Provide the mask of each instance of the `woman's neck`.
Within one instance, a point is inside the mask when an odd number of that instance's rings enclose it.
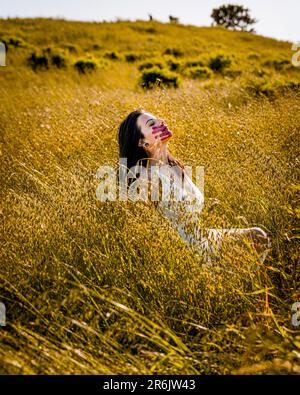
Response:
[[[149,160],[149,165],[151,166],[159,164],[168,164],[168,157],[167,144],[162,144],[160,148],[158,148],[156,152],[153,154]]]

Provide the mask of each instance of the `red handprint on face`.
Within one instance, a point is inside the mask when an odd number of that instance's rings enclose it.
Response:
[[[164,140],[172,136],[173,135],[171,131],[170,131],[166,125],[163,124],[157,127],[155,126],[152,127],[152,133],[157,136],[154,137],[156,138],[160,137],[161,140]]]

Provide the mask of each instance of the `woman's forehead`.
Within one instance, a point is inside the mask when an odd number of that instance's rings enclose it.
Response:
[[[152,119],[156,119],[156,118],[153,114],[148,112],[143,112],[145,113],[141,114],[138,120],[139,121],[143,124],[144,123],[149,119],[154,118]]]
[[[142,115],[144,115],[144,119],[146,119],[146,120],[150,118],[154,118],[155,119],[156,118],[154,114],[153,116],[153,114],[149,112],[146,112]]]

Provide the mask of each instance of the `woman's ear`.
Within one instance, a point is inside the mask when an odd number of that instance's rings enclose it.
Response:
[[[147,142],[146,142],[140,138],[138,144],[139,147],[144,147],[142,148],[147,149],[149,147],[149,143]]]

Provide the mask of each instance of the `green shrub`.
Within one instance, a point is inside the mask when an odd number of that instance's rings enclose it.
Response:
[[[98,50],[102,49],[102,46],[98,44],[93,44],[92,46],[92,50]]]
[[[209,78],[211,77],[213,73],[212,72],[209,68],[204,66],[205,67],[200,66],[196,66],[194,67],[190,67],[184,70],[184,75],[190,78],[196,79],[201,78]]]
[[[96,64],[95,60],[87,58],[88,59],[81,59],[77,60],[74,64],[75,69],[81,74],[85,74],[89,73],[93,71],[97,68],[97,64]]]
[[[180,57],[184,56],[183,50],[182,52],[180,49],[172,48],[167,48],[164,52],[164,54],[169,55],[171,55],[177,58],[178,57]]]
[[[121,55],[115,51],[111,51],[109,52],[105,52],[103,56],[105,58],[112,60],[119,60],[121,59]]]
[[[250,60],[258,60],[260,57],[260,55],[256,53],[253,53],[249,54],[247,58]]]
[[[170,71],[174,71],[179,72],[182,70],[182,61],[180,61],[175,58],[171,57],[171,58],[166,59],[166,63]]]
[[[206,65],[205,64],[203,60],[201,59],[193,59],[185,61],[184,66],[184,68],[186,68],[198,66],[202,67]]]
[[[125,54],[125,60],[130,63],[132,63],[139,59],[139,57],[137,55],[133,54]]]
[[[213,57],[211,57],[208,63],[208,67],[215,72],[221,73],[223,72],[225,68],[229,67],[231,64],[231,59],[227,56],[223,54],[220,54]]]
[[[273,98],[276,94],[276,90],[273,84],[270,83],[270,82],[263,78],[250,78],[252,79],[247,79],[242,86],[247,92],[256,97],[265,96],[269,98]]]
[[[143,57],[143,55],[139,54],[131,53],[127,53],[126,52],[125,57],[126,62],[132,63],[142,59]]]
[[[227,77],[234,78],[235,78],[241,75],[242,74],[242,70],[241,70],[235,66],[234,66],[225,69],[222,74]]]
[[[256,76],[259,77],[263,77],[267,75],[267,73],[264,69],[255,67],[250,71]]]
[[[102,58],[100,58],[96,60],[95,61],[92,57],[92,59],[96,64],[97,68],[106,69],[107,69],[110,63],[110,61],[101,57]]]
[[[66,68],[67,64],[67,62],[66,58],[63,54],[59,53],[56,53],[51,55],[51,64],[57,67],[58,68]]]
[[[135,31],[138,31],[140,33],[149,33],[153,34],[158,33],[157,29],[153,27],[145,27],[137,25],[130,25],[129,28]]]
[[[77,53],[78,51],[77,47],[76,46],[72,44],[66,43],[67,44],[63,44],[61,47],[66,50],[70,53]]]
[[[150,28],[146,28],[143,30],[147,33],[149,33],[154,34],[158,32],[155,28],[151,27]]]
[[[58,68],[66,68],[67,64],[67,59],[63,52],[59,50],[54,49],[50,47],[47,47],[38,52],[36,51],[33,52],[28,59],[28,63],[31,68],[35,71],[39,69],[49,69],[50,65],[52,65]]]
[[[58,48],[48,47],[42,49],[42,55],[46,57],[47,57],[49,67],[50,65],[50,64],[58,68],[59,69],[66,68],[67,66],[67,58],[64,52],[64,51]]]
[[[281,86],[281,87],[283,91],[287,90],[291,90],[298,91],[300,90],[300,81],[296,81],[290,80],[292,81],[285,81]]]
[[[53,48],[51,47],[45,47],[47,48],[42,48],[41,51],[43,54],[48,56],[48,55],[52,54],[53,50]]]
[[[263,65],[265,66],[274,68],[277,71],[281,71],[291,66],[291,61],[289,60],[283,59],[285,60],[281,60],[275,59],[277,60],[269,60],[265,61]]]
[[[139,70],[150,69],[154,67],[156,67],[162,69],[166,67],[166,63],[164,61],[160,60],[151,60],[153,61],[148,61],[141,63],[138,67]]]
[[[49,62],[48,58],[43,52],[41,53],[35,51],[31,53],[27,60],[27,64],[35,71],[45,69],[49,69]]]
[[[147,88],[151,88],[155,86],[156,85],[163,85],[169,87],[177,87],[180,85],[181,81],[179,75],[172,72],[167,69],[161,69],[157,67],[154,67],[150,69],[146,69],[142,74],[140,78],[140,83],[142,87]]]
[[[21,38],[15,37],[3,37],[5,38],[1,38],[0,42],[1,40],[5,45],[7,50],[12,47],[17,48],[19,48],[26,47],[26,43]]]
[[[278,95],[280,95],[285,93],[289,91],[293,91],[298,92],[300,89],[300,81],[293,80],[279,79],[280,80],[275,80],[273,84],[276,90]]]
[[[273,98],[281,95],[288,91],[300,91],[300,80],[287,80],[282,78],[276,79],[272,79],[272,83],[268,78],[255,78],[251,77],[253,78],[247,80],[244,84],[244,87],[247,91],[255,96],[265,96],[269,98]]]
[[[42,50],[43,54],[47,56],[48,58],[49,64],[50,64],[58,68],[65,68],[67,65],[67,59],[64,52],[60,49],[49,47],[46,48]]]

